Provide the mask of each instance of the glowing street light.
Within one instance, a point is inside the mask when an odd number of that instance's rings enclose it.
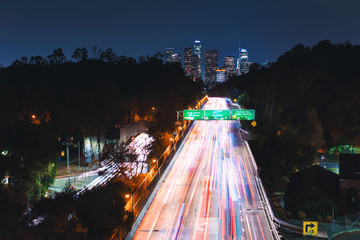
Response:
[[[158,168],[159,170],[158,161],[157,159],[153,159],[152,161],[154,164],[155,162],[157,166],[157,170]]]
[[[125,198],[131,198],[131,209],[133,212],[133,194],[131,193],[132,194],[127,194],[126,193]]]

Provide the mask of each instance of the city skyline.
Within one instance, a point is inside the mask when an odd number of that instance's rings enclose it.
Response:
[[[358,44],[360,39],[360,32],[355,30],[360,24],[360,17],[357,12],[360,6],[360,2],[353,0],[347,0],[345,5],[333,0],[329,1],[321,0],[315,2],[308,0],[297,2],[290,2],[282,0],[275,2],[255,1],[239,2],[233,1],[219,2],[210,0],[205,3],[201,1],[189,2],[173,2],[159,1],[152,3],[140,0],[135,3],[129,2],[125,3],[111,0],[101,3],[92,0],[71,2],[51,2],[41,1],[29,2],[23,0],[0,2],[0,29],[2,33],[0,40],[0,65],[7,66],[23,56],[30,57],[40,55],[45,57],[51,54],[54,49],[61,48],[69,59],[75,49],[85,47],[90,50],[94,45],[103,49],[112,48],[116,54],[137,58],[141,56],[151,55],[170,46],[176,49],[181,49],[196,39],[201,40],[203,45],[210,49],[219,49],[219,60],[226,56],[234,55],[234,49],[245,48],[249,51],[251,60],[255,62],[274,61],[285,52],[300,43],[310,47],[322,40],[327,39],[335,43],[342,43],[348,40],[354,44]],[[202,9],[198,11],[190,11],[189,5],[193,9]]]
[[[222,72],[224,72],[224,81],[228,79],[233,75],[240,75],[249,72],[249,66],[255,62],[249,61],[248,52],[245,48],[239,48],[238,50],[237,57],[233,56],[224,56],[223,60],[224,61],[220,62],[218,57],[219,53],[217,49],[208,49],[201,45],[201,40],[195,40],[194,43],[193,48],[189,47],[184,47],[184,57],[183,62],[181,58],[181,54],[177,53],[174,48],[166,48],[164,54],[164,62],[166,63],[177,62],[181,64],[185,71],[185,75],[194,78],[194,79],[200,76],[205,83],[218,82],[219,73],[223,79]],[[268,61],[263,62],[257,64],[263,65],[267,65]],[[173,57],[176,56],[176,59]]]

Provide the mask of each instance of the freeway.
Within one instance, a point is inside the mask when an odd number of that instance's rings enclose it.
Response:
[[[135,233],[133,239],[246,239],[255,240],[274,239],[271,230],[271,221],[266,215],[266,202],[261,198],[255,162],[251,160],[251,154],[246,142],[241,138],[239,121],[196,121],[173,158],[174,164],[165,179]],[[210,98],[203,108],[208,109],[227,109],[232,106],[230,101],[220,98]]]

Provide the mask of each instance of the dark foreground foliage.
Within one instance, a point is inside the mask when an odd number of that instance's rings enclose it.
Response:
[[[0,108],[2,113],[0,120],[0,179],[8,179],[1,182],[0,203],[0,217],[3,238],[8,239],[83,239],[100,239],[100,236],[108,236],[115,226],[121,225],[125,227],[132,223],[132,215],[124,211],[123,191],[121,186],[110,184],[104,188],[96,189],[81,195],[75,200],[67,194],[57,195],[55,199],[44,199],[37,203],[44,195],[48,186],[52,183],[56,174],[56,161],[63,147],[61,142],[68,141],[72,137],[77,141],[89,136],[106,136],[110,130],[122,125],[136,121],[139,117],[149,119],[149,133],[155,136],[175,129],[176,113],[200,98],[202,85],[186,77],[180,64],[163,64],[160,54],[140,58],[139,61],[122,56],[118,56],[110,49],[103,51],[95,47],[91,51],[91,58],[87,49],[81,48],[75,50],[71,61],[67,59],[60,48],[45,58],[40,56],[24,57],[16,61],[9,67],[0,69]],[[36,228],[29,228],[23,216],[26,211],[34,207],[39,215],[47,215],[46,220]]]
[[[285,189],[289,178],[294,172],[306,168],[315,162],[317,152],[322,153],[336,144],[360,145],[360,96],[358,92],[360,88],[360,71],[359,65],[360,45],[342,44],[333,44],[328,41],[322,41],[310,48],[300,44],[282,55],[268,68],[263,68],[258,65],[253,65],[249,73],[232,79],[215,91],[216,93],[237,98],[242,106],[255,109],[257,126],[253,127],[247,122],[242,122],[243,126],[251,131],[253,137],[249,141],[263,176],[272,190]]]

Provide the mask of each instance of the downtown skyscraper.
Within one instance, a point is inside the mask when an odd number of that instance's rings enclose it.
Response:
[[[165,63],[172,63],[176,62],[181,63],[181,55],[174,52],[174,48],[167,48],[165,51]]]
[[[224,83],[226,80],[226,70],[223,68],[219,69],[217,69],[216,72],[216,82],[220,83]]]
[[[201,72],[201,46],[200,41],[196,40],[194,46],[194,52],[192,55],[192,51],[191,47],[185,47],[184,50],[184,65],[185,75],[194,79],[202,77]]]
[[[197,70],[196,77],[196,78],[200,78],[202,77],[201,64],[201,56],[202,50],[201,52],[202,47],[200,42],[199,40],[195,40],[194,47],[194,56],[195,54],[198,58]]]
[[[167,63],[171,62],[172,56],[174,53],[174,48],[166,48],[165,53],[165,63]]]
[[[239,68],[239,75],[250,72],[249,71],[249,66],[248,55],[248,51],[246,49],[243,48],[239,49],[239,62],[238,60]]]
[[[191,48],[189,47],[185,47],[184,50],[184,65],[185,75],[187,76],[191,76],[192,74],[191,68],[192,70],[191,63]]]
[[[218,51],[216,50],[206,50],[205,53],[205,82],[215,82],[216,80],[216,71],[218,68]]]
[[[226,80],[227,80],[232,76],[236,75],[235,58],[232,56],[225,56],[224,59],[224,68],[226,72],[225,75],[226,73]]]

